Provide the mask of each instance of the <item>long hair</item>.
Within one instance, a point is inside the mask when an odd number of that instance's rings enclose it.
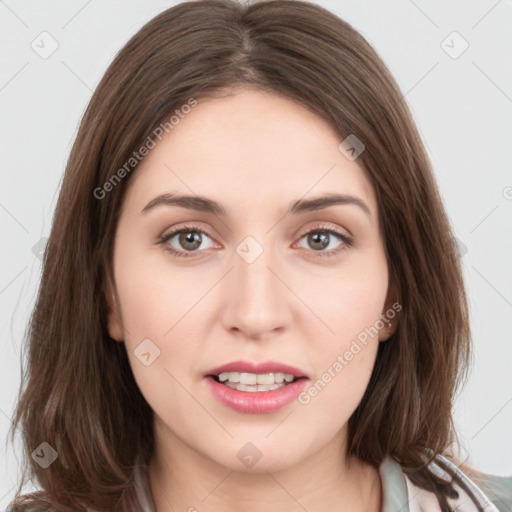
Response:
[[[396,458],[416,485],[435,492],[443,503],[442,483],[426,469],[425,450],[433,457],[455,440],[452,416],[453,399],[466,375],[470,354],[470,333],[467,302],[457,248],[426,152],[402,93],[378,54],[353,27],[322,7],[303,1],[274,0],[242,4],[232,0],[202,0],[182,3],[163,11],[140,29],[118,53],[98,85],[83,116],[67,165],[45,253],[39,292],[25,335],[28,352],[11,430],[21,429],[26,472],[43,491],[21,496],[26,474],[20,483],[12,510],[29,503],[56,510],[128,511],[137,509],[132,476],[136,457],[148,464],[153,451],[152,411],[135,384],[124,345],[111,339],[107,330],[107,295],[113,288],[113,242],[123,198],[137,166],[132,154],[148,143],[158,144],[159,126],[169,127],[169,117],[183,106],[237,86],[251,87],[285,96],[322,117],[338,133],[340,142],[354,134],[366,147],[357,160],[374,186],[389,272],[402,308],[395,333],[380,345],[372,377],[360,405],[349,420],[347,453],[377,467],[387,455]],[[44,441],[58,453],[58,459],[45,470],[31,455]]]

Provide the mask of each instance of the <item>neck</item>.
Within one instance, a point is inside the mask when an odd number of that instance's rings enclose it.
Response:
[[[254,472],[257,465],[251,470],[244,472],[219,464],[181,442],[178,438],[167,431],[166,437],[155,443],[155,453],[149,464],[148,476],[156,512],[189,511],[214,512],[236,510],[247,512],[260,512],[263,507],[268,512],[296,511],[349,512],[380,512],[382,505],[382,488],[378,470],[356,459],[343,456],[345,446],[341,433],[326,446],[285,469]]]

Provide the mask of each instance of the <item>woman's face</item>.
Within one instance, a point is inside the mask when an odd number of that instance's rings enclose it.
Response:
[[[347,422],[362,398],[371,375],[379,343],[392,333],[380,317],[389,307],[387,262],[379,229],[376,196],[358,161],[339,151],[340,138],[321,118],[283,97],[253,90],[240,90],[234,95],[200,101],[146,156],[133,177],[124,202],[115,239],[114,272],[118,303],[109,313],[109,333],[115,339],[124,341],[135,380],[154,413],[156,443],[160,450],[192,449],[197,456],[237,471],[265,471],[283,469],[320,452],[337,454],[345,442]],[[279,364],[255,373],[280,373],[279,363],[293,367],[306,377],[272,391],[240,390],[213,381],[209,374],[219,366],[234,362],[229,379],[252,383],[250,369],[239,366],[239,361],[257,364],[271,361]],[[351,196],[359,202],[332,203],[328,206],[308,201],[334,194]],[[168,197],[191,196],[180,204],[150,203],[165,193]],[[269,376],[259,376],[259,382],[276,382]]]

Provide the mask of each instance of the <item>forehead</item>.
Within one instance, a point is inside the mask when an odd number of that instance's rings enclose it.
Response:
[[[272,93],[249,89],[220,97],[199,99],[197,106],[181,116],[178,121],[142,161],[132,177],[127,200],[141,202],[167,190],[210,197],[227,206],[236,204],[241,208],[250,208],[262,204],[289,205],[291,200],[330,193],[350,194],[362,198],[372,212],[372,216],[376,216],[376,202],[373,188],[364,171],[357,161],[349,161],[338,149],[342,139],[325,120],[289,99]]]

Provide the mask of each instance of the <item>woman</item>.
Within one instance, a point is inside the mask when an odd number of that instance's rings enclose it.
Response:
[[[399,89],[375,51],[352,27],[321,7],[300,1],[259,2],[246,6],[226,0],[185,2],[165,11],[145,25],[116,56],[90,101],[70,156],[44,260],[40,291],[30,324],[28,369],[13,423],[22,427],[27,464],[43,491],[21,497],[22,482],[10,510],[164,511],[179,510],[259,510],[442,511],[511,510],[510,480],[482,476],[458,459],[451,410],[453,395],[464,378],[471,348],[466,298],[456,246],[422,143]]]

